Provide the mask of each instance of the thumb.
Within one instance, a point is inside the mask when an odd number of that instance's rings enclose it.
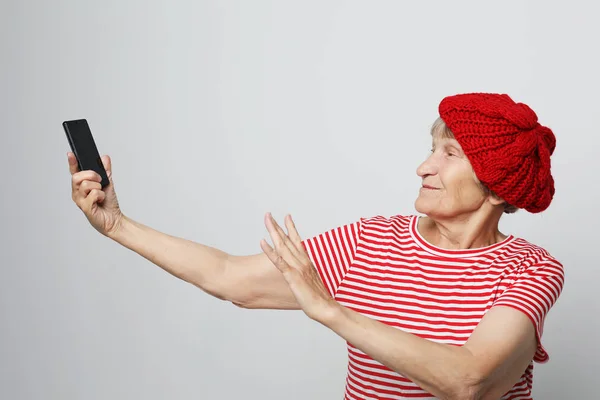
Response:
[[[110,157],[107,155],[103,155],[101,158],[103,165],[106,171],[109,178],[111,177],[112,173],[112,165]]]

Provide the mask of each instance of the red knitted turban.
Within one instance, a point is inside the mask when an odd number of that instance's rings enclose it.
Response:
[[[450,96],[443,99],[439,105],[440,116],[453,133],[472,165],[478,179],[499,196],[510,204],[533,213],[541,212],[549,206],[555,192],[550,159],[556,144],[555,136],[550,129],[539,124],[536,113],[526,104],[516,103],[506,94],[471,93]]]

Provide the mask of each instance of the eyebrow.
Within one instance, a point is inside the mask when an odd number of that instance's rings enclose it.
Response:
[[[448,141],[450,140],[444,140],[442,146],[445,148],[451,148],[458,152],[459,154],[464,155],[464,153],[457,145],[452,142]],[[436,140],[433,140],[432,143],[432,147],[435,148],[436,146]]]
[[[445,147],[449,147],[453,149],[462,154],[463,153],[460,148],[455,145],[456,144],[451,143],[447,143],[446,142]]]

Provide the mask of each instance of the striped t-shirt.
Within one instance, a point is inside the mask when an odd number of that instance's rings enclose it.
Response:
[[[487,311],[495,305],[509,306],[524,312],[534,324],[538,340],[538,347],[533,360],[516,384],[501,398],[514,400],[531,399],[533,372],[533,361],[544,363],[550,358],[541,343],[544,318],[561,293],[564,281],[563,266],[544,249],[512,235],[500,242],[483,248],[460,250],[450,250],[437,247],[427,242],[416,229],[418,215],[385,217],[378,215],[344,225],[303,241],[303,244],[329,292],[342,305],[369,317],[429,340],[454,345],[463,345]],[[430,399],[434,397],[406,378],[373,359],[347,342],[349,359],[344,399]]]

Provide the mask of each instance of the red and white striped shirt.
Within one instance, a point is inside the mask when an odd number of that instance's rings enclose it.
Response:
[[[538,347],[533,360],[516,384],[501,398],[510,400],[532,399],[533,362],[546,363],[549,357],[541,342],[544,318],[561,293],[564,282],[563,265],[542,248],[511,235],[501,242],[483,248],[460,250],[441,249],[425,241],[416,228],[419,216],[393,216],[388,218],[379,215],[336,228],[302,242],[328,290],[339,303],[364,315],[429,340],[454,345],[463,345],[487,311],[495,305],[510,306],[525,313],[534,324],[538,340]],[[432,395],[404,377],[376,361],[347,342],[349,360],[344,399],[434,399]]]

